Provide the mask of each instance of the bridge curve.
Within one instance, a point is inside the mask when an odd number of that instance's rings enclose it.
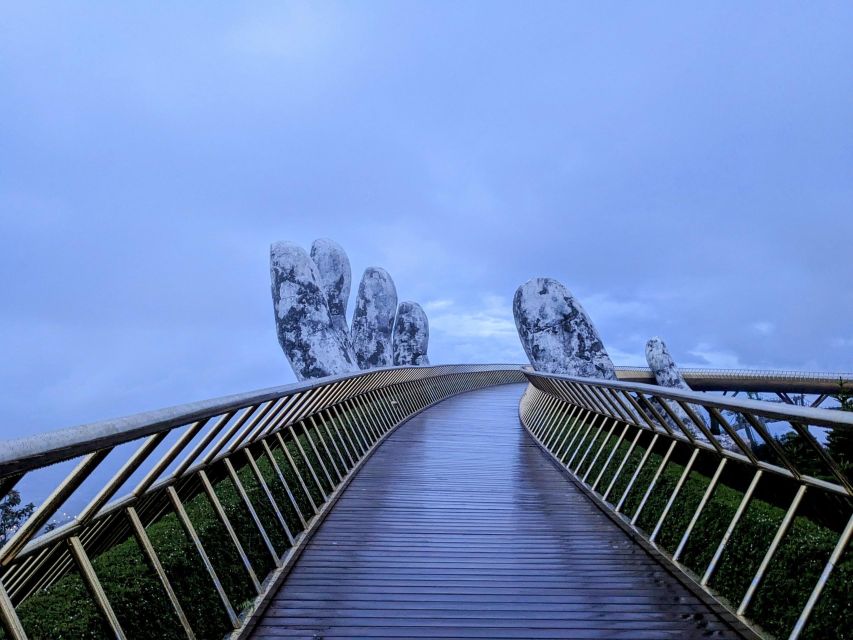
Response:
[[[628,536],[552,464],[519,423],[518,410],[523,384],[481,389],[450,398],[416,416],[393,432],[359,471],[308,544],[255,626],[252,638],[331,638],[335,637],[436,638],[736,638],[739,634]]]

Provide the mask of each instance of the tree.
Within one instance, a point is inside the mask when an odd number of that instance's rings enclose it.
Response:
[[[0,502],[0,544],[4,544],[32,514],[36,506],[32,502],[20,507],[21,497],[19,491],[12,489]]]
[[[827,439],[827,447],[831,456],[848,476],[853,475],[853,429],[839,427],[831,430]],[[839,381],[839,393],[835,396],[839,404],[838,410],[853,412],[853,393],[849,388],[845,388],[843,381]]]

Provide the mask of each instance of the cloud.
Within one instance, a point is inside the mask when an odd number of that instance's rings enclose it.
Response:
[[[453,338],[493,338],[501,340],[513,339],[518,340],[511,304],[508,300],[496,295],[485,295],[480,298],[482,306],[474,307],[459,308],[450,301],[442,301],[440,312],[430,316],[430,331]]]
[[[487,294],[465,307],[446,299],[436,301],[438,305],[433,304],[434,311],[429,313],[430,335],[430,350],[443,362],[457,361],[488,362],[496,361],[511,362],[527,362],[519,341],[509,299],[495,294]]]
[[[616,346],[609,346],[605,345],[608,353],[615,366],[628,366],[647,367],[648,365],[643,351],[626,351]]]
[[[753,368],[742,363],[738,355],[734,353],[716,348],[709,344],[699,343],[687,352],[695,359],[691,361],[687,360],[677,363],[684,368],[703,368],[726,369],[742,369]]]
[[[657,313],[652,305],[642,300],[636,299],[620,299],[611,294],[604,292],[598,292],[583,297],[582,304],[589,316],[602,323],[618,320],[629,319],[636,321],[656,317]]]
[[[775,326],[772,322],[766,321],[760,321],[752,324],[751,327],[754,331],[762,335],[769,335],[774,332]]]
[[[422,306],[425,311],[437,311],[449,308],[453,305],[453,300],[449,299],[439,299],[435,300],[432,300],[423,304]]]
[[[383,265],[395,279],[400,299],[423,301],[432,325],[430,354],[435,362],[525,361],[511,314],[511,297],[518,284],[540,274],[558,278],[579,296],[617,364],[643,364],[645,339],[660,334],[681,365],[849,371],[853,306],[845,286],[852,281],[853,193],[849,177],[849,106],[853,100],[852,4],[797,6],[767,22],[757,6],[723,7],[688,2],[664,12],[638,3],[614,16],[607,7],[542,4],[527,13],[499,3],[486,14],[470,3],[261,3],[239,6],[220,4],[78,10],[32,3],[9,3],[0,54],[3,165],[0,171],[0,300],[0,343],[6,435],[292,381],[292,375],[276,341],[269,289],[268,244],[286,238],[308,247],[315,237],[334,237],[351,255],[355,290],[365,265]]]

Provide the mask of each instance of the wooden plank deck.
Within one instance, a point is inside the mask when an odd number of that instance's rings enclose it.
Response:
[[[358,474],[305,550],[256,627],[254,638],[701,638],[733,638],[740,637],[605,516],[551,464],[519,425],[517,410],[523,384],[471,392],[443,402],[409,421],[388,438]]]

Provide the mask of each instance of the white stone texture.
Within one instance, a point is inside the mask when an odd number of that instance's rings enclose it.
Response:
[[[365,271],[359,286],[350,331],[350,340],[358,366],[363,370],[393,365],[392,337],[393,326],[397,308],[397,295],[395,285],[389,274],[383,268],[369,267]]]
[[[347,306],[351,289],[351,268],[347,254],[341,246],[332,240],[323,238],[314,241],[311,247],[310,255],[317,268],[319,274],[321,287],[326,297],[332,324],[334,328],[340,335],[342,340],[349,343],[349,330],[346,315]]]
[[[647,342],[645,351],[647,362],[659,386],[687,390],[691,390],[681,374],[665,343],[659,337],[653,337]],[[695,438],[707,442],[707,438],[679,405],[669,400],[668,405],[676,416],[683,422]],[[723,448],[741,453],[741,450],[729,435],[721,431],[721,433],[714,436]],[[676,433],[682,433],[675,422],[667,415],[662,406],[657,406],[658,410],[667,420]],[[691,404],[689,406],[700,420],[704,417],[705,411],[697,405]],[[705,420],[706,426],[709,421]]]
[[[616,380],[615,369],[598,333],[582,306],[562,284],[552,278],[535,278],[518,287],[514,297],[513,309],[517,330],[524,349],[535,370],[551,373]]]
[[[320,284],[321,279],[316,266],[304,249],[290,242],[278,242],[271,245],[270,258],[271,286],[278,340],[298,380],[305,380],[357,371],[354,358],[348,344],[344,343],[332,324],[326,296]]]
[[[395,366],[410,365],[429,365],[427,352],[429,339],[429,326],[426,314],[418,302],[404,301],[399,305],[394,326],[393,339],[393,357]]]

